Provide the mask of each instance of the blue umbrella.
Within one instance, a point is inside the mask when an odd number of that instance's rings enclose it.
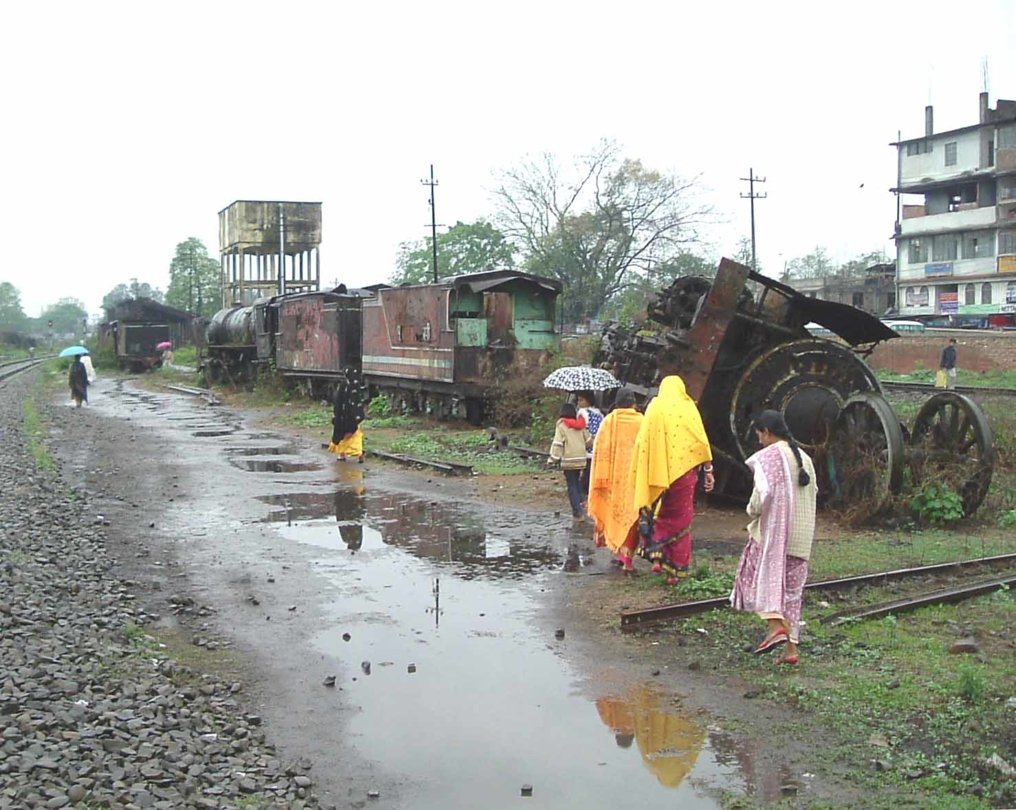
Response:
[[[70,346],[61,351],[58,356],[61,358],[80,355],[85,355],[90,353],[90,350],[82,346]]]

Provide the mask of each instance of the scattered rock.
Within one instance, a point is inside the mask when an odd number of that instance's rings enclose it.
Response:
[[[702,666],[700,660],[694,660],[689,663],[687,667],[689,671],[700,671]]]
[[[336,682],[336,675],[329,675],[323,680],[323,685],[327,687],[334,687]]]
[[[958,640],[952,644],[949,650],[949,654],[974,654],[979,653],[980,649],[976,641],[973,637],[968,636]]]
[[[557,629],[555,632],[555,638],[560,640],[565,638],[565,630],[563,629]]]
[[[533,794],[533,786],[529,784],[523,784],[521,788],[521,795],[525,797],[531,797]]]
[[[343,641],[347,642],[351,640],[351,634],[347,632],[344,632],[342,636]]]
[[[415,663],[412,663],[408,665],[407,670],[409,674],[415,673],[417,670]]]

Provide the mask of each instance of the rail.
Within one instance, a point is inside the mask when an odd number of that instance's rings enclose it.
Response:
[[[454,475],[474,475],[473,466],[446,461],[438,461],[414,457],[403,454],[391,453],[379,450],[370,450],[371,454],[377,457],[394,461],[411,466],[427,466]]]
[[[211,390],[189,386],[185,386],[176,384],[165,384],[164,388],[194,396],[198,396],[204,398],[209,405],[218,405],[222,403],[214,394]]]
[[[952,574],[983,566],[1011,565],[1016,563],[1016,553],[982,558],[929,565],[906,569],[901,569],[807,583],[806,590],[829,591],[861,585],[879,585],[890,581],[939,574]],[[708,599],[662,606],[639,611],[629,611],[621,614],[621,631],[631,631],[658,622],[691,616],[728,605],[729,597],[718,597]]]
[[[885,391],[892,391],[903,392],[907,391],[924,393],[930,395],[948,390],[961,394],[1008,397],[1016,397],[1016,389],[985,387],[987,386],[966,386],[958,385],[952,389],[946,389],[938,388],[932,384],[928,383],[905,382],[901,381],[881,381],[880,383]]]

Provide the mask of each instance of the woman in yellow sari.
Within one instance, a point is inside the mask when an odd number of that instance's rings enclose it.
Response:
[[[616,394],[614,407],[600,425],[594,444],[590,477],[589,512],[595,522],[595,544],[610,549],[625,572],[634,572],[632,557],[637,544],[638,509],[634,506],[630,478],[635,441],[644,416],[635,409],[635,395],[630,389],[622,388]]]
[[[639,512],[640,553],[653,563],[653,572],[667,574],[667,584],[676,584],[679,577],[686,576],[691,560],[691,526],[694,515],[694,494],[700,465],[703,471],[705,492],[712,491],[714,484],[711,450],[697,406],[687,393],[682,379],[675,374],[662,379],[657,397],[648,405],[635,442],[632,476],[634,492],[634,506]]]
[[[363,435],[360,425],[365,419],[364,404],[365,386],[362,385],[355,369],[347,368],[344,373],[344,379],[337,384],[333,397],[333,428],[329,451],[344,460],[348,457],[355,458],[362,464],[364,460]]]

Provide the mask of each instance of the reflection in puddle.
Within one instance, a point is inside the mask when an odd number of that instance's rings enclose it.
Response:
[[[709,792],[715,787],[738,787],[735,766],[717,760],[700,718],[682,715],[680,705],[660,689],[634,684],[594,703],[577,685],[581,680],[562,653],[569,641],[533,620],[549,577],[584,566],[591,544],[577,543],[567,529],[494,530],[457,505],[416,500],[402,494],[374,493],[359,484],[330,493],[302,493],[261,497],[273,509],[267,517],[284,539],[318,548],[317,571],[331,583],[329,610],[313,643],[332,662],[339,684],[357,709],[350,717],[350,732],[366,759],[381,763],[400,781],[412,783],[412,806],[450,808],[505,807],[519,800],[522,784],[534,785],[526,807],[718,808]]]
[[[641,685],[625,697],[602,697],[595,702],[602,722],[614,733],[617,747],[629,749],[634,741],[646,767],[664,787],[677,788],[693,767],[706,738],[704,729],[695,722],[663,705],[664,698],[656,691]]]
[[[314,462],[306,462],[275,459],[240,458],[230,459],[230,463],[239,468],[247,471],[281,473],[298,472],[321,469],[321,465]]]
[[[329,493],[302,493],[262,496],[258,500],[279,507],[264,518],[266,522],[289,523],[286,535],[293,540],[335,550],[339,537],[361,538],[355,548],[344,542],[351,551],[389,546],[401,548],[416,557],[428,559],[454,571],[456,576],[466,579],[478,576],[498,578],[520,578],[546,570],[577,570],[589,561],[590,549],[582,550],[576,543],[559,547],[537,538],[512,538],[488,532],[475,517],[448,505],[416,500],[400,494],[365,494],[362,486]]]
[[[231,456],[261,456],[286,455],[294,453],[296,450],[295,446],[291,444],[285,444],[285,445],[266,447],[234,447],[226,448],[225,452]]]

